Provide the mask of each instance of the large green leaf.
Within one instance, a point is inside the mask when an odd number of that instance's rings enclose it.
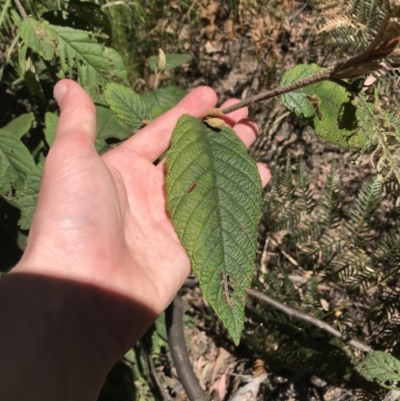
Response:
[[[193,57],[188,54],[165,54],[166,58],[166,65],[163,71],[167,71],[174,68],[178,67],[190,61]],[[148,60],[150,68],[154,71],[156,70],[158,63],[158,56],[153,56],[148,59]]]
[[[54,26],[50,26],[49,31],[54,39],[57,43],[57,53],[59,54],[61,63],[61,70],[59,75],[62,79],[67,72],[71,77],[73,68],[77,70],[80,84],[82,85],[92,93],[97,92],[98,86],[103,84],[108,81],[114,76],[125,82],[127,81],[126,72],[119,67],[123,64],[121,57],[116,52],[108,51],[105,47],[92,39],[87,31],[82,31],[67,27]],[[112,68],[114,63],[119,68]]]
[[[27,177],[22,188],[17,192],[17,197],[15,203],[21,210],[21,217],[18,223],[22,229],[29,229],[32,223],[33,216],[36,209],[38,197],[43,171],[44,161],[35,167]]]
[[[262,205],[262,186],[255,162],[249,156],[245,147],[233,130],[225,127],[215,130],[208,127],[199,120],[187,114],[180,118],[172,136],[171,146],[166,156],[167,168],[166,188],[167,192],[167,207],[177,233],[191,261],[193,270],[199,280],[203,294],[226,326],[235,343],[239,343],[243,322],[246,291],[252,281],[258,222],[260,217]]]
[[[133,127],[129,125],[120,119],[118,117],[113,111],[108,108],[101,106],[96,106],[97,116],[97,126],[96,147],[99,152],[102,153],[107,150],[107,146],[106,139],[113,138],[117,139],[121,141],[127,139],[132,135]]]
[[[9,195],[13,186],[16,190],[21,187],[25,179],[29,174],[30,172],[35,166],[33,158],[28,150],[19,139],[12,134],[0,128],[0,195]]]
[[[104,91],[104,95],[109,106],[118,116],[122,120],[134,128],[140,128],[143,124],[143,120],[148,120],[150,116],[145,105],[138,94],[128,87],[113,83],[109,83]]]
[[[4,127],[2,128],[12,134],[17,138],[20,138],[28,132],[31,128],[35,118],[33,112],[28,112],[30,113],[25,113],[17,117]]]
[[[186,91],[176,86],[170,86],[168,87],[145,92],[142,96],[143,101],[147,107],[148,110],[150,110],[152,118],[156,118],[172,108],[186,95]]]
[[[52,59],[55,53],[59,56],[61,68],[57,75],[61,78],[68,76],[73,78],[75,73],[78,72],[78,81],[91,95],[97,101],[100,97],[100,86],[104,86],[108,82],[114,79],[118,79],[127,84],[127,75],[123,63],[122,57],[115,50],[107,48],[92,38],[92,34],[84,30],[80,30],[65,26],[50,25],[47,21],[40,22],[30,18],[24,21],[21,30],[21,35],[25,43],[33,50],[39,53],[44,59],[48,60]]]
[[[312,127],[317,135],[322,137],[328,142],[339,146],[343,148],[358,148],[363,146],[367,142],[369,133],[359,125],[362,120],[362,116],[358,114],[357,109],[353,104],[346,89],[330,81],[323,81],[282,95],[281,100],[285,107]],[[322,70],[317,64],[303,65],[300,64],[288,71],[283,76],[280,84],[283,86],[292,83],[310,76]]]

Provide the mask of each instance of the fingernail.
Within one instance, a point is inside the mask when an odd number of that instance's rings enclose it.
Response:
[[[68,86],[62,83],[57,83],[54,89],[54,97],[58,104],[60,104],[61,101],[64,96],[68,90]]]

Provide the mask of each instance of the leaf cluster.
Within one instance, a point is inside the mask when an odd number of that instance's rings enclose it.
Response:
[[[330,81],[322,81],[281,95],[281,100],[285,107],[313,128],[314,132],[328,142],[346,149],[353,148],[359,149],[359,155],[367,152],[371,154],[371,160],[375,167],[376,162],[377,175],[381,183],[393,178],[400,182],[400,119],[396,114],[390,113],[381,106],[381,102],[376,88],[372,87],[367,91],[359,90],[363,79],[358,79],[350,84],[342,81],[340,85]],[[284,74],[281,80],[282,87],[296,83],[323,70],[315,64],[304,65],[300,64]]]

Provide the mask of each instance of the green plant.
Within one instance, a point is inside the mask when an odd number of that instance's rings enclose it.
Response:
[[[262,210],[261,184],[255,164],[232,130],[222,126],[225,115],[239,108],[279,95],[283,104],[328,142],[344,148],[353,148],[377,158],[378,179],[371,181],[360,194],[351,212],[342,237],[337,238],[329,234],[339,221],[334,171],[329,178],[317,209],[312,198],[304,170],[300,164],[296,185],[292,181],[290,163],[281,181],[275,180],[273,197],[266,196],[269,224],[292,231],[285,238],[285,245],[292,247],[302,243],[301,264],[317,271],[323,265],[328,267],[323,276],[333,280],[339,278],[349,292],[359,293],[377,284],[379,278],[367,267],[374,263],[387,266],[385,281],[397,271],[399,238],[396,232],[380,244],[376,253],[367,253],[364,248],[370,239],[371,221],[377,209],[382,184],[394,178],[400,183],[400,119],[381,105],[378,92],[373,88],[365,91],[358,77],[371,73],[381,68],[381,61],[395,55],[400,39],[400,5],[388,0],[380,28],[368,46],[356,56],[324,69],[314,64],[297,66],[283,75],[280,87],[223,110],[210,110],[201,120],[185,115],[177,123],[166,158],[168,172],[167,179],[168,209],[179,237],[190,258],[204,295],[227,327],[235,343],[239,342],[243,325],[246,290],[252,280],[258,220]],[[63,77],[76,78],[96,102],[98,121],[97,149],[101,154],[113,143],[125,140],[144,125],[170,108],[183,97],[185,92],[176,87],[155,88],[140,96],[131,89],[122,56],[109,45],[110,26],[107,22],[107,16],[101,7],[73,1],[66,10],[51,10],[44,5],[32,7],[33,17],[28,17],[18,1],[21,17],[14,10],[10,18],[5,14],[11,3],[5,0],[0,20],[7,32],[17,25],[20,34],[11,41],[7,60],[9,71],[1,70],[2,75],[20,82],[23,78],[31,93],[33,111],[20,115],[0,130],[1,167],[0,180],[0,194],[7,203],[21,210],[20,230],[28,230],[35,209],[45,155],[54,137],[57,121],[54,103],[45,95],[52,82]],[[159,57],[148,60],[157,78],[164,71],[189,60],[187,56],[160,53]],[[308,281],[302,306],[306,312],[317,309],[317,276]],[[285,276],[283,285],[272,273],[266,280],[288,293],[294,290]],[[317,214],[318,220],[305,219],[299,227],[300,215],[292,206],[300,204],[304,215]],[[40,132],[37,138],[31,138],[29,132],[34,125]],[[18,43],[18,54],[12,55]],[[297,295],[292,302],[300,302]]]
[[[377,381],[383,388],[399,390],[398,383],[400,380],[400,361],[389,354],[379,351],[375,351],[366,356],[356,367],[357,371],[361,373],[368,381]]]

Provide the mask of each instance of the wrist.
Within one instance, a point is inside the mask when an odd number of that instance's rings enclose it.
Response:
[[[12,401],[53,399],[64,400],[91,400],[94,393],[99,391],[109,370],[114,362],[112,346],[106,341],[104,348],[100,346],[100,336],[96,337],[93,330],[88,331],[88,326],[96,321],[91,315],[84,323],[84,314],[76,308],[82,300],[71,285],[40,276],[10,273],[0,281],[0,313],[2,324],[7,330],[0,331],[0,371],[3,372],[1,381],[0,398]],[[66,306],[64,295],[67,291],[69,299],[74,301]]]
[[[75,338],[79,334],[82,343],[87,343],[87,351],[98,356],[103,361],[105,366],[109,369],[139,340],[147,329],[157,317],[157,313],[131,297],[127,297],[96,285],[65,279],[31,273],[37,269],[28,269],[24,266],[16,266],[0,283],[6,284],[7,291],[14,300],[19,299],[21,303],[49,317],[54,323],[54,327],[59,330],[61,336],[69,337],[68,330],[76,332]]]

